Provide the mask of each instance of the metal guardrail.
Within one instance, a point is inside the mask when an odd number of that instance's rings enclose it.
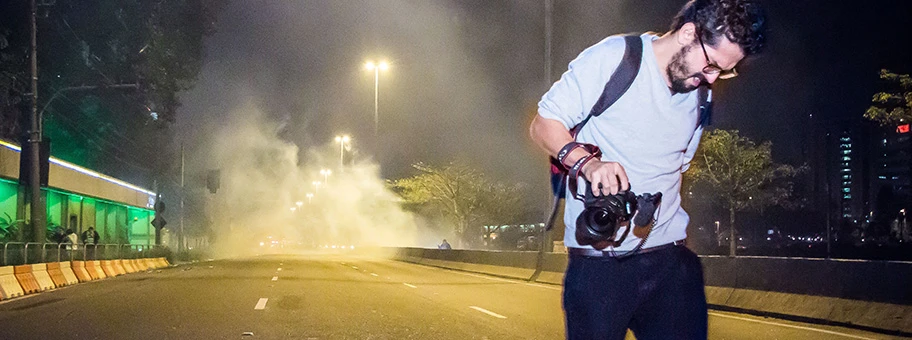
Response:
[[[162,257],[167,247],[163,245],[111,244],[81,244],[59,243],[13,242],[2,243],[2,252],[0,252],[0,266],[18,265],[51,262],[71,261],[75,260],[82,261],[121,259],[134,259],[156,257]]]

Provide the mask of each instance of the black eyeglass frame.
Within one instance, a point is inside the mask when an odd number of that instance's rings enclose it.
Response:
[[[706,60],[707,65],[703,67],[702,72],[709,75],[719,74],[718,79],[730,79],[736,77],[738,74],[735,68],[728,70],[722,68],[710,60],[703,41],[702,38],[702,30],[698,29],[696,33],[697,38],[700,44]]]

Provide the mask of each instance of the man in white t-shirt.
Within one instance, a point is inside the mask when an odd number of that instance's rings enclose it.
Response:
[[[751,0],[692,0],[686,4],[674,19],[669,32],[661,35],[642,34],[642,60],[633,82],[623,95],[600,115],[587,122],[574,139],[568,131],[585,119],[623,58],[626,44],[622,36],[609,37],[582,52],[540,101],[538,114],[531,124],[531,137],[550,155],[556,157],[562,149],[573,150],[561,159],[565,167],[581,166],[581,177],[590,182],[593,195],[613,195],[631,188],[636,194],[663,192],[652,229],[639,251],[631,253],[642,240],[632,232],[622,243],[607,246],[603,243],[580,242],[576,235],[576,219],[583,210],[583,202],[573,198],[572,191],[586,190],[583,186],[567,187],[565,214],[565,244],[568,248],[569,261],[564,284],[564,303],[568,339],[623,339],[628,328],[639,339],[705,339],[707,335],[707,312],[701,263],[695,254],[683,246],[689,217],[680,205],[681,175],[686,171],[698,145],[701,134],[698,88],[737,75],[734,68],[743,58],[759,53],[764,43],[765,17],[761,8]],[[603,155],[593,158],[588,148],[564,148],[574,142],[596,145]]]

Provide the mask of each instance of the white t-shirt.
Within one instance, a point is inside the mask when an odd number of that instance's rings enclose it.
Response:
[[[643,57],[637,77],[622,97],[598,117],[592,118],[579,133],[576,141],[598,145],[603,154],[601,160],[617,162],[624,167],[633,192],[637,194],[662,192],[663,196],[656,223],[644,247],[651,247],[685,239],[689,216],[680,206],[681,178],[696,150],[703,128],[698,126],[698,91],[680,94],[672,94],[663,77],[664,70],[658,67],[652,43],[658,36],[643,33]],[[569,68],[541,99],[538,112],[541,117],[561,121],[568,130],[585,118],[601,94],[610,77],[622,59],[626,46],[623,36],[611,36],[588,48],[569,64]],[[568,186],[564,221],[566,225],[564,241],[567,247],[581,247],[575,238],[576,220],[583,209],[583,202],[573,199]],[[622,245],[612,249],[622,251],[632,249],[641,241],[631,232]],[[579,181],[578,193],[584,193],[585,181]]]

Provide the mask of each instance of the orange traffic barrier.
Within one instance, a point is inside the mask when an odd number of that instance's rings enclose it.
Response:
[[[95,275],[100,279],[108,278],[107,277],[103,269],[102,268],[101,262],[96,260],[97,261],[87,261],[87,263],[91,262],[95,270]],[[91,271],[89,275],[92,275]]]
[[[118,275],[122,275],[126,274],[125,268],[123,267],[122,260],[118,259],[119,260],[115,260],[111,261],[113,262],[112,266],[117,274]]]
[[[41,291],[49,290],[57,287],[54,282],[50,276],[47,270],[47,263],[41,263],[39,264],[32,264],[32,274],[35,278],[38,284]]]
[[[93,278],[85,267],[87,261],[71,261],[71,267],[79,282],[87,282],[93,280]]]
[[[162,256],[161,261],[165,267],[169,267],[170,265],[170,264],[167,259],[168,258],[163,257]]]
[[[14,266],[5,266],[0,268],[0,292],[3,299],[7,299],[24,295],[25,293],[22,289],[14,273]]]
[[[147,267],[147,269],[152,270],[157,269],[157,265],[153,262],[155,260],[151,258],[145,258],[143,261],[144,263]]]
[[[112,265],[113,264],[111,260],[102,260],[101,263],[101,267],[104,273],[107,277],[113,277],[117,276],[117,274]]]
[[[46,264],[47,268],[47,272],[56,287],[62,287],[67,285],[67,282],[60,268],[60,263],[56,262]]]
[[[147,265],[144,260],[145,259],[138,259],[134,260],[134,262],[137,267],[140,271],[146,271],[149,269]]]
[[[42,290],[39,285],[37,281],[32,273],[32,265],[20,265],[18,266],[14,266],[14,274],[17,280],[25,293],[25,294],[29,294],[41,291]]]
[[[123,259],[125,260],[122,260],[122,264],[127,273],[134,273],[138,271],[133,265],[132,260],[127,259]]]
[[[77,277],[71,267],[71,262],[58,262],[59,269],[65,279],[66,285],[71,285],[75,284],[79,282]]]

